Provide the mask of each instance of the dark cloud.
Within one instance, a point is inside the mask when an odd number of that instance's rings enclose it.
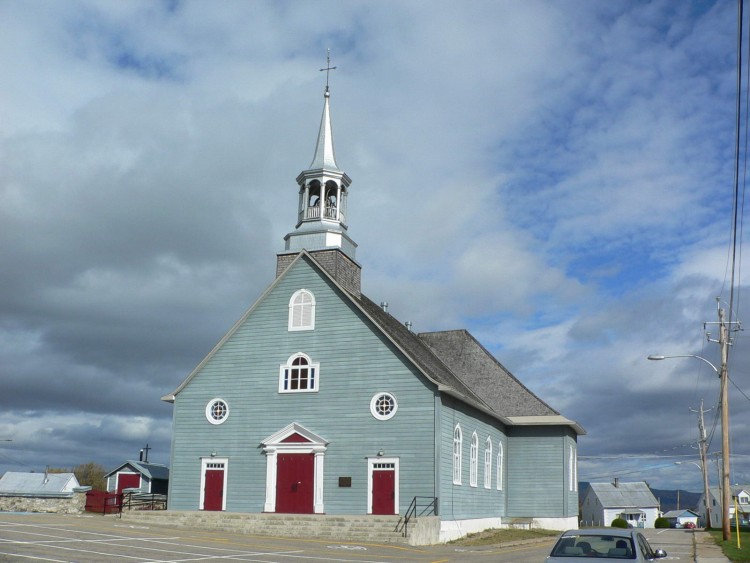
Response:
[[[333,48],[332,111],[338,161],[353,179],[349,210],[350,235],[358,242],[365,292],[420,331],[467,327],[549,405],[588,428],[580,444],[581,476],[610,475],[699,488],[699,476],[676,470],[668,454],[689,456],[698,426],[688,407],[715,406],[718,385],[710,375],[682,364],[644,360],[649,353],[696,353],[715,358],[716,346],[703,343],[702,322],[716,319],[713,296],[725,295],[726,244],[716,218],[729,218],[734,99],[734,12],[721,1],[705,5],[585,2],[585,7],[550,2],[405,4],[226,4],[207,12],[199,2],[113,4],[94,1],[61,4],[15,3],[0,6],[0,64],[5,70],[0,123],[0,436],[15,440],[0,446],[0,470],[72,465],[91,460],[113,467],[149,442],[154,460],[168,462],[171,408],[159,398],[174,389],[271,282],[283,236],[296,224],[297,175],[311,160],[321,111],[325,48]],[[739,332],[733,351],[733,381],[750,394],[744,339]],[[736,436],[750,426],[746,397],[732,388],[732,425]],[[736,476],[748,475],[745,445],[734,442]]]

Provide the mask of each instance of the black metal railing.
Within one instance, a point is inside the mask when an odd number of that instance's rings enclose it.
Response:
[[[123,503],[123,508],[130,510],[166,510],[167,504],[167,496],[162,494],[134,492],[129,492],[124,495]]]
[[[431,515],[438,515],[438,497],[414,496],[402,520],[402,535],[407,538],[408,534],[408,526],[409,522],[412,518],[416,518],[420,516]]]

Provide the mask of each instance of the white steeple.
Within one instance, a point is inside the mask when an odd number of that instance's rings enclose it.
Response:
[[[309,167],[310,170],[320,169],[339,170],[336,163],[331,124],[330,117],[330,93],[327,85],[324,95],[324,105],[314,157]]]
[[[327,77],[326,88],[324,92],[324,104],[315,151],[310,167],[299,174],[296,180],[299,186],[298,216],[295,230],[285,236],[285,253],[298,252],[304,249],[310,252],[324,250],[338,249],[351,259],[355,259],[356,243],[350,239],[347,233],[346,212],[348,189],[352,179],[338,167],[335,156],[330,113],[330,94]],[[330,66],[330,57],[326,69],[327,73],[335,68]]]

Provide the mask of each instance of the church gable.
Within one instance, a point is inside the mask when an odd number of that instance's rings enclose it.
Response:
[[[348,234],[347,204],[351,180],[335,160],[330,115],[330,92],[326,84],[318,141],[311,165],[297,177],[297,210],[294,229],[286,235],[284,250],[277,255],[276,279],[165,401],[174,403],[174,414],[169,501],[170,510],[224,510],[233,512],[325,514],[403,514],[416,498],[434,499],[435,514],[443,520],[464,519],[498,525],[515,493],[516,474],[505,456],[525,437],[530,446],[545,445],[539,426],[549,435],[551,425],[557,424],[555,450],[533,447],[529,456],[516,455],[513,464],[546,468],[549,478],[533,498],[550,496],[566,487],[564,460],[557,453],[577,437],[564,427],[570,422],[548,409],[472,339],[459,344],[472,346],[472,363],[463,362],[449,339],[418,335],[360,292],[360,267],[355,258],[356,244]],[[566,523],[574,518],[573,494],[561,516]],[[491,387],[499,378],[503,384],[500,390]]]

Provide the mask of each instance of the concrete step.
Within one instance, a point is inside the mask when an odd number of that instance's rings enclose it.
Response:
[[[194,511],[130,511],[123,513],[122,518],[130,522],[158,525],[209,529],[248,534],[314,538],[319,539],[336,539],[350,541],[365,541],[381,543],[408,543],[408,539],[403,535],[403,521],[399,516],[325,515],[268,514],[256,514]]]

